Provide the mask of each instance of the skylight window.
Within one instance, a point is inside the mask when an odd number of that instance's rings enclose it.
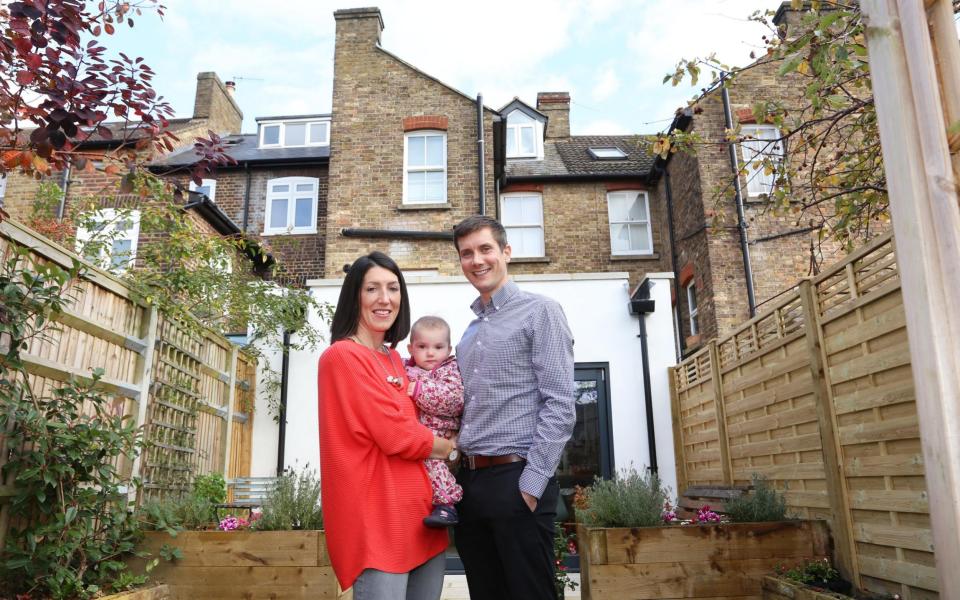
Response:
[[[614,147],[602,147],[594,148],[590,147],[589,151],[593,158],[599,160],[615,160],[627,158],[627,154],[618,148]]]

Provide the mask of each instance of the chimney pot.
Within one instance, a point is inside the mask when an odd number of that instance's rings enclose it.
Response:
[[[224,84],[226,88],[227,92],[230,96],[233,96],[236,90],[236,82],[232,81],[226,81]]]

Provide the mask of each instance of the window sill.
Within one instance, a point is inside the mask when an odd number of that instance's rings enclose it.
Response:
[[[511,257],[510,262],[513,263],[527,264],[528,263],[542,263],[547,264],[551,262],[549,258],[544,256],[545,257]]]
[[[653,253],[651,254],[642,254],[620,255],[610,255],[610,261],[621,261],[660,260],[660,253]]]
[[[275,236],[284,236],[307,235],[313,235],[317,234],[317,228],[308,229],[281,230],[263,231],[260,235],[264,237]]]
[[[414,204],[416,203],[402,204],[397,206],[397,210],[404,211],[429,210],[450,210],[452,207],[448,201],[447,203],[428,203]]]

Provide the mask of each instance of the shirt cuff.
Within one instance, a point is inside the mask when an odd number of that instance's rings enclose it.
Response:
[[[520,491],[525,492],[539,499],[542,495],[548,483],[549,478],[532,470],[528,465],[523,471],[519,479],[519,487]]]

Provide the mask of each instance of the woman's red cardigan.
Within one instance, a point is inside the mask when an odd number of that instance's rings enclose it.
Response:
[[[323,353],[319,361],[319,426],[322,505],[328,550],[332,565],[342,588],[348,589],[364,569],[371,568],[393,573],[408,572],[443,551],[449,545],[446,530],[426,528],[421,521],[431,512],[432,492],[423,461],[432,451],[433,433],[418,422],[415,405],[406,393],[408,382],[399,354],[392,350],[389,357],[352,341],[341,339]],[[402,385],[398,388],[386,381],[387,372],[400,378]]]

